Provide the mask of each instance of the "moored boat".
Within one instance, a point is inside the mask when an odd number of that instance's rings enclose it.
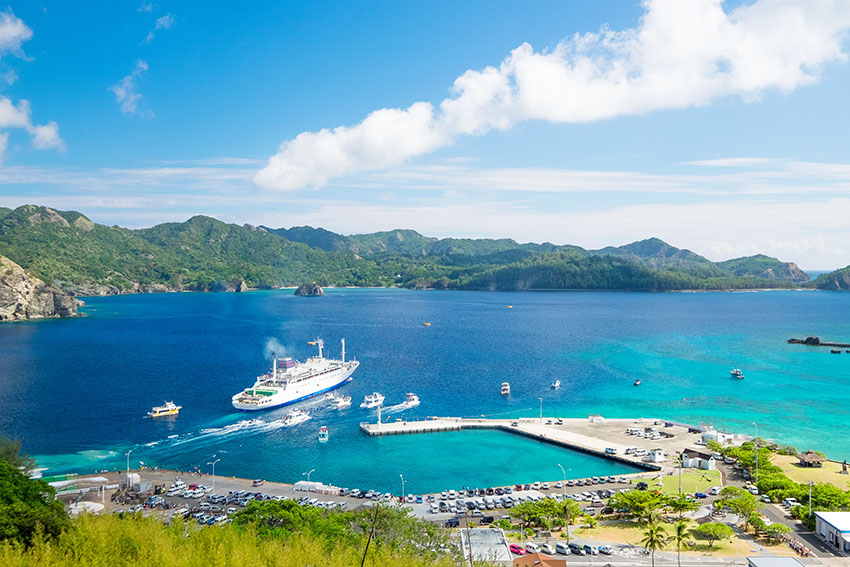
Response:
[[[510,386],[509,382],[503,382],[501,385],[501,392],[499,392],[503,395],[509,395],[510,393]]]
[[[321,426],[319,430],[318,436],[318,440],[320,443],[324,443],[328,441],[329,439],[329,435],[328,430],[326,426]]]
[[[167,401],[161,406],[157,406],[153,407],[151,411],[147,413],[147,416],[152,418],[173,415],[177,415],[182,406],[178,406],[173,403],[173,401]]]

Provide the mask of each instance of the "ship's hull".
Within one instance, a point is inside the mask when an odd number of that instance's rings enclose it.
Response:
[[[259,387],[265,391],[275,392],[270,395],[261,397],[256,401],[247,401],[239,400],[241,393],[233,397],[232,402],[233,407],[242,411],[262,411],[287,405],[301,401],[332,390],[351,380],[351,376],[359,364],[347,362],[345,366],[334,372],[329,373],[325,376],[306,380],[288,386],[284,389],[269,387]]]

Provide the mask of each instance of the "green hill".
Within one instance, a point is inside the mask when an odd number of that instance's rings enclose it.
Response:
[[[850,266],[838,270],[818,276],[812,283],[815,288],[825,290],[845,291],[850,290]]]
[[[770,287],[793,287],[796,267],[765,256],[714,263],[690,251],[679,249],[656,238],[594,251],[568,245],[521,243],[508,239],[431,238],[409,229],[344,236],[321,228],[299,227],[277,229],[231,224],[203,216],[138,230],[96,224],[78,212],[28,205],[13,210],[0,208],[0,253],[49,283],[80,295],[175,290],[211,291],[293,286],[309,281],[325,286],[401,286],[417,288],[526,290],[531,289],[601,289],[640,290],[715,289]]]
[[[718,266],[738,276],[763,278],[768,279],[778,279],[802,283],[810,280],[809,275],[798,268],[797,264],[782,262],[777,259],[761,254],[739,258],[716,263]]]

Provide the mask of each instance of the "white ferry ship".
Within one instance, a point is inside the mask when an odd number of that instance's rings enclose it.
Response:
[[[345,361],[345,339],[341,341],[342,349],[341,360],[323,358],[323,340],[318,338],[310,343],[318,346],[318,355],[301,362],[294,361],[291,357],[279,360],[274,356],[272,372],[257,377],[255,384],[232,397],[232,405],[237,409],[247,411],[265,410],[299,401],[333,389],[351,380],[351,376],[360,364],[357,360]]]

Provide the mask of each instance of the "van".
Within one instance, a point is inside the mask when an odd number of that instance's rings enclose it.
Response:
[[[712,486],[709,492],[712,495],[717,495],[720,493],[721,489],[721,487],[715,486],[713,488]]]
[[[431,503],[429,508],[430,512],[435,514],[439,512],[439,509],[436,503]]]
[[[569,546],[567,544],[560,542],[559,542],[555,544],[556,553],[564,555],[570,555],[571,553]]]

